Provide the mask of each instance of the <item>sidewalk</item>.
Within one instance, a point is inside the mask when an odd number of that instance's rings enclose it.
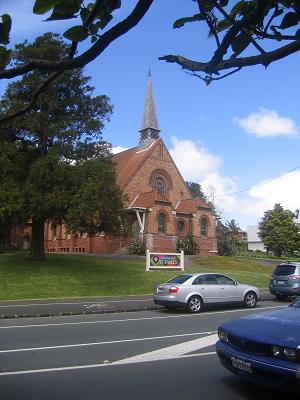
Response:
[[[153,302],[152,295],[142,295],[140,296],[122,296],[104,297],[60,299],[30,300],[0,301],[0,319],[23,318],[41,317],[64,316],[92,314],[97,314],[123,312],[153,310],[163,308],[160,306],[156,306]],[[276,299],[265,289],[261,289],[261,301]]]

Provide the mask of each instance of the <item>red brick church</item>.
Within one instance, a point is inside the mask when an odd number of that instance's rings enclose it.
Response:
[[[143,241],[149,251],[170,252],[175,252],[178,239],[192,236],[198,245],[199,254],[216,254],[216,230],[214,214],[210,206],[200,198],[193,198],[186,184],[160,136],[157,120],[150,73],[149,72],[145,104],[139,142],[137,146],[114,155],[113,159],[116,165],[117,181],[120,187],[127,196],[128,200],[126,207],[131,223],[131,234],[127,237],[114,237],[103,232],[95,236],[81,235],[70,235],[64,226],[53,227],[50,223],[45,226],[45,249],[49,252],[69,252],[108,253],[117,252],[126,247],[130,240],[135,239]]]

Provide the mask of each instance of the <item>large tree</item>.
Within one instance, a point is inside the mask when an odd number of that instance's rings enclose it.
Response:
[[[205,201],[207,201],[207,199],[204,193],[200,184],[195,182],[190,181],[186,181],[186,183],[190,191],[193,198],[199,197],[203,199]]]
[[[31,257],[37,259],[44,259],[44,222],[50,219],[54,223],[67,223],[72,231],[81,230],[92,234],[99,231],[114,232],[121,228],[122,218],[122,194],[116,184],[114,167],[110,154],[110,145],[103,141],[101,134],[104,124],[112,112],[112,107],[105,95],[93,97],[93,87],[89,85],[90,78],[83,75],[82,69],[74,69],[63,73],[47,86],[30,113],[6,124],[0,139],[0,222],[6,226],[31,220],[32,232]],[[69,51],[68,46],[56,35],[46,34],[31,43],[26,42],[17,46],[14,55],[14,63],[18,66],[26,65],[30,59],[38,55],[44,55],[46,59],[58,60],[64,58]],[[18,110],[26,104],[32,92],[50,78],[48,74],[37,70],[27,74],[21,80],[10,83],[0,103],[0,112],[5,112],[9,109]]]
[[[275,204],[274,209],[266,211],[259,225],[259,230],[258,234],[267,250],[273,252],[276,256],[281,257],[283,254],[288,256],[293,254],[295,251],[299,251],[300,245],[300,236],[298,227],[294,224],[292,213],[288,210],[284,210],[280,204]]]
[[[300,50],[300,0],[233,0],[190,0],[195,5],[195,14],[181,17],[174,22],[173,28],[182,28],[188,23],[199,23],[206,24],[208,32],[212,44],[211,59],[203,61],[192,60],[180,55],[166,55],[159,58],[177,64],[193,75],[202,79],[208,84],[215,80],[221,79],[246,67],[260,64],[265,67]],[[121,0],[90,0],[86,6],[83,0],[35,0],[33,10],[35,14],[51,13],[47,21],[60,20],[74,20],[74,25],[64,32],[64,37],[72,42],[69,52],[61,60],[55,60],[44,58],[39,54],[24,64],[18,66],[10,64],[12,53],[8,46],[13,17],[7,14],[1,15],[2,21],[0,25],[0,79],[11,79],[35,70],[52,73],[44,83],[32,93],[24,107],[16,112],[10,110],[0,120],[1,124],[8,120],[28,111],[37,100],[39,95],[49,83],[64,71],[84,66],[101,56],[104,50],[113,42],[137,25],[148,11],[154,0],[137,0],[134,8],[126,18],[114,25],[112,17],[118,14],[122,18],[124,14]],[[86,43],[81,53],[76,52],[78,42]],[[196,39],[191,36],[191,41]]]

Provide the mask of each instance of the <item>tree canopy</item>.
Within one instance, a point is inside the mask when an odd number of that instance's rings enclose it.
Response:
[[[293,220],[293,213],[288,210],[284,210],[280,204],[275,204],[273,210],[269,210],[264,213],[264,216],[259,224],[259,230],[258,234],[267,250],[273,252],[276,256],[280,257],[284,254],[288,256],[293,254],[295,251],[299,251],[300,245],[300,237],[299,230]]]
[[[207,201],[207,199],[202,189],[200,184],[198,183],[193,182],[189,181],[186,181],[186,183],[190,191],[193,198],[199,197],[203,199],[205,201]]]
[[[174,22],[173,28],[183,28],[190,23],[201,23],[207,26],[208,36],[211,40],[212,45],[211,58],[207,60],[200,60],[192,60],[181,55],[164,55],[158,59],[177,64],[185,70],[208,84],[237,72],[246,66],[261,65],[265,67],[300,50],[300,0],[233,0],[190,0],[195,5],[195,14],[181,17]],[[13,51],[9,48],[10,34],[12,27],[13,15],[2,14],[0,25],[0,79],[11,79],[36,70],[47,73],[47,79],[32,93],[30,98],[23,108],[14,111],[10,110],[0,120],[1,124],[32,109],[41,91],[64,71],[83,67],[101,56],[102,52],[115,41],[137,25],[149,10],[154,0],[136,0],[135,6],[126,18],[115,24],[113,17],[117,15],[123,17],[124,11],[121,0],[92,0],[86,5],[83,0],[35,0],[32,12],[39,15],[50,14],[46,21],[50,22],[56,20],[74,20],[74,25],[63,33],[64,38],[72,43],[64,57],[58,60],[42,57],[40,52],[22,64],[13,64]],[[85,42],[84,50],[78,52],[78,42]],[[196,40],[191,36],[191,41]]]
[[[121,192],[116,183],[114,166],[110,154],[110,145],[103,140],[101,132],[113,109],[105,95],[93,97],[93,87],[89,84],[90,78],[83,75],[82,69],[74,69],[63,73],[47,86],[35,104],[31,112],[5,124],[0,140],[0,223],[7,227],[19,223],[25,223],[30,219],[32,224],[32,239],[31,256],[35,259],[44,258],[44,224],[48,219],[55,223],[66,223],[72,233],[80,230],[93,234],[100,231],[115,232],[121,228],[123,208]],[[24,63],[36,54],[45,54],[46,58],[56,60],[61,58],[70,50],[59,36],[48,33],[31,43],[25,42],[15,47],[14,64]],[[0,112],[4,112],[8,109],[16,110],[26,103],[31,92],[48,79],[49,73],[45,74],[37,70],[27,74],[20,79],[9,84],[0,103]]]

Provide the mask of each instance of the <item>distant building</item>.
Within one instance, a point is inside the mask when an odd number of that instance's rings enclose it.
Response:
[[[247,241],[247,232],[242,230],[243,229],[239,229],[239,231],[237,233],[236,237],[239,242],[246,243]]]
[[[258,235],[258,225],[254,225],[252,226],[248,226],[247,228],[248,246],[248,250],[251,251],[261,251],[266,252],[266,250],[261,240]]]
[[[73,235],[68,232],[65,226],[55,226],[49,222],[45,228],[45,249],[49,252],[69,252],[110,253],[120,251],[132,239],[142,240],[150,251],[175,252],[178,240],[192,236],[198,245],[198,253],[208,255],[217,253],[215,216],[211,206],[200,198],[193,198],[173,159],[160,136],[160,130],[158,126],[152,88],[151,76],[149,72],[146,97],[138,146],[114,155],[113,160],[116,166],[117,180],[118,185],[127,196],[128,200],[126,207],[130,223],[130,237],[112,236],[103,232],[95,236],[81,235]]]

